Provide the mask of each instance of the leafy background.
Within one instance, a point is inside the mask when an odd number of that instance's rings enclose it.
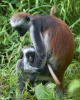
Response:
[[[1,0],[0,3],[0,100],[29,100],[27,99],[26,98],[26,94],[30,99],[31,100],[35,100],[36,97],[39,100],[58,100],[54,98],[53,93],[55,92],[46,92],[42,85],[37,86],[35,90],[35,95],[33,96],[31,96],[26,90],[24,94],[20,95],[17,88],[17,81],[16,83],[17,78],[15,74],[15,65],[19,55],[21,48],[26,45],[29,45],[31,42],[29,34],[27,34],[23,37],[19,37],[17,36],[17,32],[10,26],[9,21],[10,17],[15,13],[21,11],[27,12],[34,15],[35,14],[50,14],[50,10],[53,5],[55,5],[57,11],[55,15],[55,16],[60,18],[61,19],[66,22],[71,29],[73,33],[75,42],[75,52],[74,57],[72,62],[68,68],[65,73],[64,82],[65,87],[67,88],[67,92],[68,96],[73,97],[70,99],[68,99],[65,97],[64,96],[62,100],[80,100],[80,0]],[[42,89],[43,91],[41,96],[39,96],[40,92],[38,91]],[[45,95],[47,98],[45,99]],[[12,99],[11,97],[12,95]]]

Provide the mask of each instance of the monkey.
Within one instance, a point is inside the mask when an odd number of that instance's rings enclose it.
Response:
[[[59,80],[61,84],[59,85],[57,85],[56,92],[60,94],[63,93],[65,93],[64,85],[63,84],[64,74],[67,68],[70,64],[73,58],[74,54],[74,38],[72,33],[67,24],[60,19],[54,16],[48,15],[40,15],[42,14],[36,15],[31,15],[25,12],[18,12],[12,16],[10,20],[10,23],[13,28],[18,32],[20,36],[24,36],[29,29],[31,39],[36,53],[35,52],[35,57],[33,65],[33,67],[45,69],[44,64],[45,66],[47,56],[47,52],[50,51],[52,52],[52,54],[48,60],[48,62],[51,66],[54,72]],[[35,75],[35,78],[33,79],[36,79],[36,76],[39,74],[34,73],[31,73]]]
[[[30,76],[30,72],[31,73],[35,72],[36,69],[34,67],[33,71],[31,66],[30,68],[30,64],[32,67],[32,63],[34,62],[35,53],[35,51],[33,47],[34,46],[24,46],[26,47],[22,48],[20,55],[16,64],[16,74],[18,77],[18,83],[19,87],[18,87],[21,93],[23,92],[25,86],[25,82],[29,80]],[[25,71],[26,69],[27,71],[28,72]]]
[[[18,81],[19,89],[22,94],[23,91],[25,86],[25,82],[28,81],[30,81],[31,73],[32,73],[36,72],[38,68],[35,67],[31,67],[34,62],[35,54],[35,50],[33,46],[31,45],[29,46],[25,46],[24,49],[23,47],[21,52],[19,58],[16,64],[16,74],[18,77]],[[34,83],[33,84],[34,86]],[[28,88],[29,88],[29,87],[28,86]]]
[[[27,81],[31,81],[29,80],[31,76],[31,72],[32,73],[36,72],[38,68],[34,67],[32,67],[32,65],[34,62],[35,54],[35,50],[33,46],[31,44],[30,46],[26,46],[23,48],[22,49],[20,55],[16,64],[16,74],[18,77],[18,83],[19,87],[18,87],[20,92],[22,93],[24,89],[25,85],[26,80]],[[33,82],[33,84],[34,84],[34,83]],[[28,88],[29,88],[29,87],[28,86]]]
[[[39,69],[34,67],[31,68],[30,65],[31,67],[34,62],[35,54],[35,50],[33,46],[31,45],[28,46],[24,46],[26,47],[22,48],[22,50],[20,54],[20,56],[16,64],[16,74],[18,77],[18,79],[19,89],[22,94],[22,90],[23,92],[25,85],[25,83],[28,79],[30,82],[31,72],[32,74],[35,70]],[[47,69],[47,66],[45,71],[44,69],[44,73],[42,73],[38,76],[38,80],[36,81],[42,81],[44,83],[48,81],[52,81],[52,79],[53,78],[55,82],[56,84],[60,84],[60,83],[54,72],[52,70],[50,65],[49,64]],[[52,77],[51,79],[50,77],[50,74],[53,76]],[[48,56],[48,58],[50,54],[49,52]],[[43,77],[44,77],[44,79],[40,78]],[[29,66],[30,68],[28,68]],[[51,73],[49,74],[49,72]],[[44,76],[45,74],[45,78]],[[48,70],[49,68],[49,71]]]

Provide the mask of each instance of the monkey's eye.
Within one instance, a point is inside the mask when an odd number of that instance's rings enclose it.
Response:
[[[25,20],[29,22],[30,20],[31,19],[27,16],[25,16]]]

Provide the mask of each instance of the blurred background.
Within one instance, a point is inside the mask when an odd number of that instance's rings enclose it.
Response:
[[[20,51],[23,46],[28,45],[31,43],[30,37],[29,34],[26,34],[26,35],[22,37],[18,37],[17,32],[11,27],[9,23],[9,18],[10,20],[11,16],[17,12],[27,12],[33,15],[38,14],[50,14],[50,10],[53,5],[55,5],[56,11],[56,12],[55,16],[65,21],[72,31],[74,36],[75,44],[75,52],[74,57],[72,62],[68,68],[65,73],[64,82],[66,89],[67,87],[67,93],[73,98],[69,100],[80,100],[80,0],[0,0],[0,100],[27,100],[25,97],[26,93],[29,95],[26,91],[25,94],[22,95],[22,99],[20,99],[21,97],[21,96],[18,92],[15,71],[15,65],[19,56]],[[39,100],[45,100],[34,96],[29,97],[31,98],[30,100],[35,100],[36,97]],[[13,96],[14,93],[16,95],[11,99],[11,95]],[[52,99],[48,98],[47,100],[55,100],[57,99]],[[68,99],[63,98],[62,100],[68,100]],[[52,96],[50,95],[49,95],[50,97]]]

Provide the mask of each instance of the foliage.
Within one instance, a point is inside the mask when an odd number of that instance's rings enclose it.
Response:
[[[44,89],[43,85],[40,84],[35,87],[35,92],[37,99],[42,100],[57,100],[54,98],[54,94],[53,93],[55,92],[46,92],[45,87]]]
[[[26,100],[25,95],[27,95],[29,96],[28,92],[26,90],[24,94],[20,95],[17,88],[18,85],[16,81],[17,79],[15,73],[15,66],[17,59],[18,59],[21,48],[26,45],[29,45],[31,42],[29,35],[30,34],[27,34],[23,37],[21,37],[17,36],[17,32],[12,29],[9,23],[9,21],[10,17],[15,13],[19,11],[22,11],[27,12],[34,15],[35,14],[40,14],[38,13],[45,14],[49,14],[52,6],[55,5],[57,11],[55,15],[56,16],[60,18],[68,24],[72,31],[74,35],[75,43],[75,53],[74,58],[71,64],[68,68],[65,74],[65,81],[64,79],[65,87],[70,88],[69,89],[69,95],[73,97],[71,100],[79,100],[78,98],[80,94],[80,87],[77,87],[73,84],[77,84],[78,84],[78,80],[80,85],[80,82],[80,61],[80,0],[43,0],[6,0],[1,0],[0,3],[0,100],[8,100],[12,97],[11,96],[16,100],[21,100],[20,97],[22,97],[22,100]],[[47,98],[51,97],[51,99],[54,100],[52,97],[54,98],[51,93],[48,93],[44,90],[42,85],[39,85],[39,87],[36,87],[35,91],[36,93],[36,97],[30,95],[30,98],[33,100],[37,97],[37,99],[41,100],[43,99],[41,98],[46,96]],[[40,89],[43,94],[39,98],[39,90],[37,89]],[[68,84],[75,78],[76,79],[77,79],[76,83],[73,81],[70,85]],[[71,88],[72,88],[71,92],[70,91]],[[73,95],[76,94],[75,96]],[[62,99],[65,100],[67,99]],[[75,86],[75,90],[74,88]],[[42,91],[43,89],[43,93]],[[71,93],[72,92],[72,95]]]
[[[75,79],[75,80],[72,81],[69,85],[69,90],[68,90],[70,94],[70,96],[73,96],[74,98],[74,100],[80,100],[80,80]]]

